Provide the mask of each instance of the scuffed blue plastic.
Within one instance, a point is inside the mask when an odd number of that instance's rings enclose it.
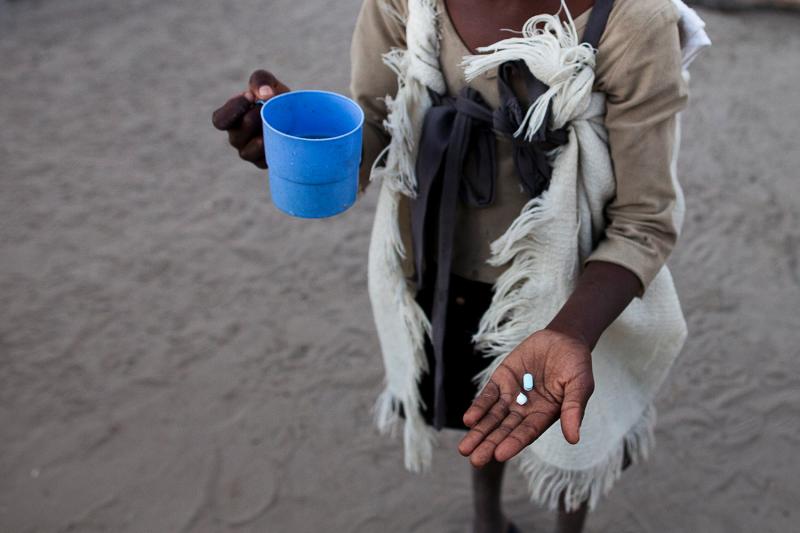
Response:
[[[294,91],[271,98],[262,106],[261,113],[266,157],[269,169],[269,181],[272,200],[276,207],[292,216],[304,218],[320,218],[333,216],[347,210],[356,201],[362,146],[363,112],[357,104],[345,96],[325,91]]]

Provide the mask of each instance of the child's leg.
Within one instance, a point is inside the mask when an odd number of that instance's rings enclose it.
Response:
[[[580,533],[583,529],[588,511],[588,503],[583,503],[577,511],[567,512],[565,509],[563,498],[559,503],[559,508],[556,529],[557,533]]]
[[[508,527],[508,523],[502,511],[501,498],[501,493],[504,468],[505,464],[493,461],[481,469],[472,468],[473,501],[475,517],[473,533],[492,533],[505,532]]]
[[[580,533],[583,529],[588,512],[588,504],[584,503],[578,510],[571,512],[567,512],[564,505],[563,496],[559,504],[559,508],[556,529],[557,533]],[[626,448],[623,457],[622,470],[625,470],[632,464]]]
[[[472,468],[473,499],[475,519],[473,533],[491,533],[506,532],[508,528],[508,522],[502,510],[501,497],[503,476],[505,464],[493,461],[481,469]],[[588,510],[588,504],[584,503],[577,511],[567,512],[562,501],[559,506],[556,530],[559,533],[580,533],[583,529]]]

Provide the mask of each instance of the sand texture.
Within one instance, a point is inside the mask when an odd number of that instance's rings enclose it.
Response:
[[[1,533],[66,532],[163,533],[464,532],[471,516],[468,464],[455,452],[456,434],[443,437],[432,474],[419,478],[403,471],[400,441],[378,436],[371,423],[370,406],[381,387],[382,371],[366,290],[367,247],[377,188],[346,214],[325,222],[295,220],[281,214],[270,204],[264,174],[240,161],[210,124],[210,113],[259,66],[271,67],[291,87],[347,91],[349,38],[359,0],[30,1],[0,2],[0,519]],[[723,14],[702,10],[716,47],[693,68],[693,97],[685,121],[681,174],[689,202],[685,234],[670,260],[691,330],[687,347],[659,398],[658,448],[650,463],[629,472],[589,521],[588,532],[797,532],[800,496],[800,182],[798,178],[800,17],[787,13]],[[529,503],[519,474],[507,478],[508,512],[526,532],[550,530],[553,517]]]

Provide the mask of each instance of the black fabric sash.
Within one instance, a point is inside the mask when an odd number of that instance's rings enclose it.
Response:
[[[417,194],[411,205],[411,224],[417,287],[422,288],[425,268],[431,267],[436,269],[432,318],[432,341],[435,362],[434,379],[434,427],[441,429],[445,423],[447,407],[444,396],[444,366],[443,353],[457,203],[459,197],[468,206],[479,208],[491,205],[494,199],[496,175],[496,133],[509,137],[513,143],[513,159],[522,185],[531,198],[537,197],[549,187],[552,170],[546,153],[568,142],[566,129],[548,130],[550,110],[531,142],[513,136],[524,117],[522,107],[511,86],[512,76],[522,76],[531,105],[548,87],[531,74],[522,60],[503,63],[498,70],[498,86],[501,103],[493,112],[476,90],[464,87],[455,98],[428,90],[433,102],[424,119],[416,164]],[[596,0],[584,34],[584,41],[597,48],[614,0]],[[437,238],[438,250],[430,250],[434,234]],[[475,159],[466,164],[468,155]]]

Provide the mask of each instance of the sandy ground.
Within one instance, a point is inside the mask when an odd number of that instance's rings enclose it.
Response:
[[[377,189],[342,217],[322,223],[289,219],[270,206],[264,174],[241,163],[210,124],[210,110],[241,86],[252,67],[269,66],[292,86],[347,91],[346,55],[358,0],[36,1],[0,2],[0,412],[0,532],[463,532],[470,518],[468,465],[455,452],[456,434],[444,437],[433,474],[419,478],[403,471],[399,442],[378,436],[370,422],[370,407],[383,379],[365,286],[367,244]],[[704,11],[716,48],[695,65],[693,101],[686,115],[682,172],[689,208],[684,237],[671,261],[691,330],[684,354],[659,398],[658,447],[650,463],[628,473],[590,520],[588,532],[796,532],[800,497],[800,363],[798,307],[800,303],[800,154],[798,150],[800,18],[788,13],[727,15]],[[553,516],[529,504],[518,473],[508,478],[507,509],[525,531],[549,531]]]

